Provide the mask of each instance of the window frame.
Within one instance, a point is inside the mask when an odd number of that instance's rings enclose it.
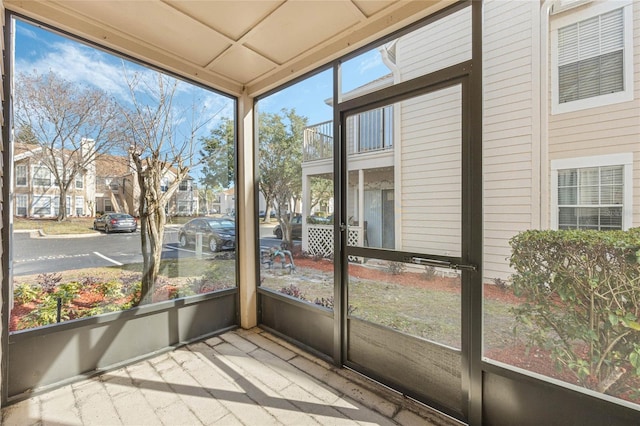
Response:
[[[54,182],[54,177],[51,171],[46,165],[42,164],[32,165],[32,185],[35,187],[45,187],[47,188],[52,186]],[[43,184],[39,182],[44,182],[46,178],[42,177],[38,177],[38,173],[43,169],[48,175],[48,184]]]
[[[630,101],[634,100],[634,85],[633,24],[633,2],[629,0],[624,1],[591,3],[583,9],[573,9],[552,18],[550,23],[551,71],[551,91],[552,95],[551,110],[552,115],[577,111]],[[558,29],[610,12],[617,9],[623,9],[623,83],[624,87],[622,91],[561,103],[559,101]]]
[[[35,196],[31,207],[31,216],[43,216],[45,217],[52,216],[52,208],[53,204],[52,196],[48,195],[38,195],[40,196]],[[36,209],[46,209],[48,206],[48,213],[40,212],[36,213]]]
[[[76,217],[77,216],[84,216],[84,197],[82,196],[75,196],[75,200],[74,208]],[[77,211],[80,210],[80,212]]]
[[[27,187],[28,185],[28,168],[26,164],[16,164],[15,167],[15,186],[18,187]],[[19,178],[21,177],[25,178],[24,179],[24,183],[20,183]],[[18,173],[18,170],[23,170],[23,176],[20,176],[20,173]]]
[[[566,169],[579,169],[596,167],[619,166],[623,166],[623,193],[622,216],[622,230],[627,230],[633,226],[633,153],[620,153],[607,155],[551,160],[551,209],[550,216],[551,228],[555,230],[559,230],[558,175],[558,171]]]
[[[16,194],[15,197],[15,210],[14,214],[17,216],[22,217],[28,217],[29,215],[28,194]],[[20,214],[18,209],[24,209],[24,214]],[[23,204],[25,205],[20,205]]]
[[[83,173],[79,172],[80,173],[77,173],[74,179],[74,184],[76,189],[84,189],[84,177]]]

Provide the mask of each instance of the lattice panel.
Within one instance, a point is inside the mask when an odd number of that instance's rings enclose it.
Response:
[[[350,227],[349,230],[347,244],[351,246],[359,246],[361,245],[360,240],[360,228],[358,228]]]
[[[307,227],[308,237],[308,252],[313,255],[318,255],[322,254],[325,257],[331,257],[333,254],[334,245],[333,238],[333,226],[319,225],[310,225]],[[350,227],[348,234],[348,245],[353,246],[357,246],[361,245],[360,237],[361,233],[361,228]],[[352,256],[348,257],[350,261],[358,261],[358,258]]]
[[[329,226],[313,226],[311,225],[307,227],[308,233],[308,250],[310,254],[315,255],[321,254],[325,257],[330,257],[333,253],[333,227]]]

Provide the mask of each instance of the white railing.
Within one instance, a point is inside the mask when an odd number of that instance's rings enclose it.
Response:
[[[332,121],[327,121],[304,129],[304,136],[303,159],[304,162],[331,158],[333,157],[333,128]]]

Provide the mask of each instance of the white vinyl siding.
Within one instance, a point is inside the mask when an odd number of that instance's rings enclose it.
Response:
[[[401,131],[402,137],[401,164],[402,250],[450,256],[461,256],[461,184],[462,92],[460,86],[454,86],[401,102]]]
[[[402,38],[396,47],[396,57],[403,62],[398,66],[400,81],[404,81],[439,70],[458,63],[471,59],[471,8],[464,9],[434,23],[419,29],[407,36]]]
[[[561,113],[626,101],[633,99],[633,67],[632,6],[620,7],[621,2],[612,2],[608,4],[599,4],[579,13],[570,11],[563,17],[554,22],[552,34],[552,74],[553,94],[552,113]]]
[[[483,224],[484,259],[483,274],[487,282],[494,278],[508,279],[512,272],[508,260],[511,254],[509,239],[521,232],[539,226],[540,204],[537,194],[536,185],[540,180],[537,153],[540,149],[537,116],[539,112],[539,86],[536,79],[539,65],[536,60],[539,56],[536,45],[539,41],[540,5],[535,2],[490,1],[485,2],[485,22],[483,40],[483,104],[484,108],[483,127]]]
[[[15,171],[16,175],[15,178],[15,182],[16,186],[24,187],[27,186],[27,166],[25,165],[16,165],[15,167]]]

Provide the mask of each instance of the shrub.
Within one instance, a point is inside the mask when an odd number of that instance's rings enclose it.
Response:
[[[426,265],[422,274],[421,275],[422,279],[429,281],[430,281],[436,278],[437,272],[434,266],[432,266]]]
[[[556,231],[528,231],[520,233],[510,240],[512,251],[510,262],[515,271],[511,282],[516,295],[525,298],[525,302],[513,310],[519,323],[529,330],[530,342],[550,350],[557,366],[567,368],[574,373],[583,386],[604,392],[621,377],[625,370],[631,365],[636,374],[640,373],[640,324],[638,320],[640,313],[640,227],[627,231],[588,231],[578,230]]]
[[[388,272],[393,275],[399,275],[405,272],[406,268],[406,266],[403,262],[399,262],[391,261],[389,262],[388,262],[386,267]]]
[[[118,281],[104,281],[96,284],[98,291],[106,298],[114,298],[122,296],[122,292],[123,284]]]
[[[508,287],[508,282],[505,280],[499,277],[496,277],[492,279],[492,281],[494,285],[502,290],[506,290]]]
[[[17,302],[24,304],[31,302],[38,298],[39,292],[32,285],[25,283],[16,286],[14,290],[14,297]]]
[[[302,291],[296,286],[292,284],[287,287],[280,288],[280,292],[287,295],[303,300],[307,300],[306,299]]]
[[[62,279],[62,275],[54,273],[44,273],[37,276],[37,284],[41,287],[44,292],[48,293],[52,293],[57,285],[59,284]]]
[[[327,297],[329,298],[317,298],[314,300],[314,304],[319,305],[332,310],[334,309],[334,297],[332,296]],[[356,310],[357,308],[350,304],[348,307],[348,314],[353,314]]]

